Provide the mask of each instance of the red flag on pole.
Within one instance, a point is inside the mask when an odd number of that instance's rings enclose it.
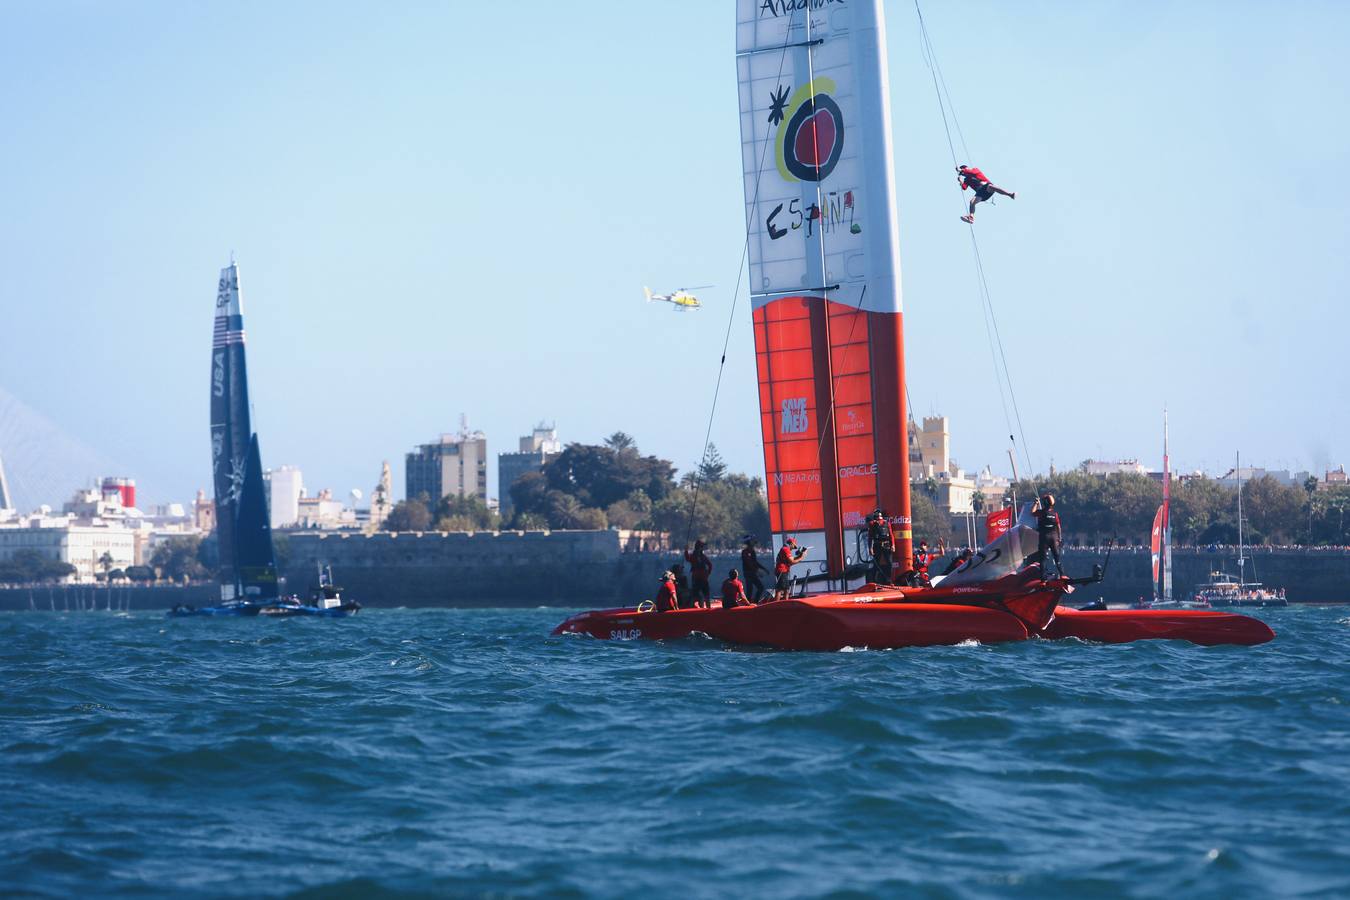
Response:
[[[1012,521],[1012,508],[1005,508],[991,513],[986,517],[986,543],[991,543],[1010,529]]]

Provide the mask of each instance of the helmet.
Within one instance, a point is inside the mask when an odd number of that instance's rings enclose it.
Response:
[[[699,549],[706,546],[706,542],[700,539],[695,541],[695,549]]]
[[[1054,507],[1055,503],[1055,499],[1053,495],[1047,492],[1042,498],[1042,501],[1048,506]]]
[[[729,576],[732,580],[738,578],[739,574],[738,569],[732,568],[729,572]]]
[[[797,543],[793,537],[788,537],[785,541],[785,546],[791,546],[796,547]]]
[[[747,544],[751,544],[756,543],[756,538],[751,534],[744,534],[741,539],[742,543]]]

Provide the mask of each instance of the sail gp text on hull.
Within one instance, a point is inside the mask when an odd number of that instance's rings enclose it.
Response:
[[[837,5],[844,6],[846,0],[762,0],[760,7],[760,16],[771,14],[776,17],[808,9],[815,10]]]

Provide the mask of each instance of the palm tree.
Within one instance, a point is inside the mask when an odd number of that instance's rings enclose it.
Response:
[[[1314,496],[1317,490],[1318,482],[1315,476],[1310,476],[1303,483],[1303,487],[1308,496],[1309,516],[1308,544],[1314,544],[1313,533]]]
[[[103,571],[105,584],[108,586],[108,599],[107,606],[110,611],[112,607],[112,590],[111,581],[109,574],[115,561],[110,552],[105,550],[98,560],[98,564]]]

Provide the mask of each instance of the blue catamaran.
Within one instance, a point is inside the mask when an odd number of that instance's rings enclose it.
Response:
[[[221,272],[215,306],[211,375],[211,443],[219,564],[220,602],[206,607],[178,606],[169,612],[175,616],[345,616],[360,610],[360,604],[342,600],[330,581],[307,602],[281,596],[257,434],[251,430],[246,370],[245,343],[237,265],[233,262]]]

